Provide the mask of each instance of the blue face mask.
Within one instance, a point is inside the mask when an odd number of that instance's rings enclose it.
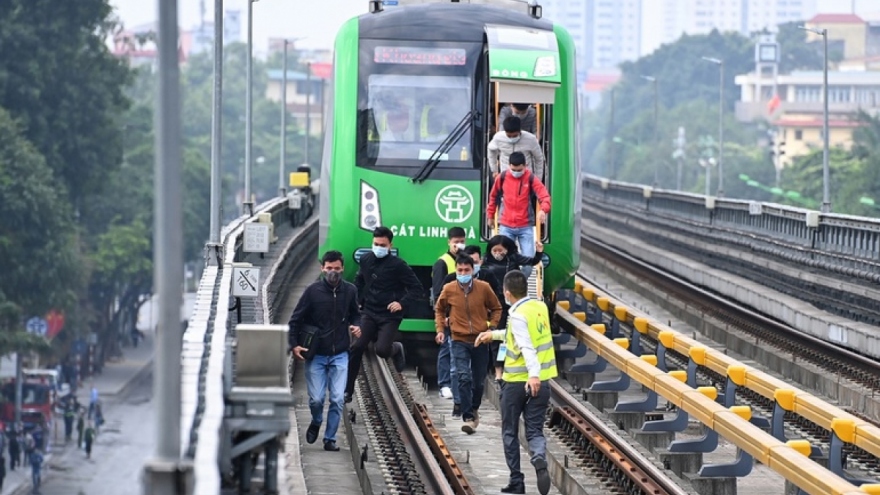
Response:
[[[470,283],[472,279],[472,275],[470,274],[466,274],[468,275],[457,275],[457,279],[460,284],[466,284]]]
[[[480,273],[480,265],[474,265],[474,270],[473,275],[476,276]]]
[[[512,171],[511,169],[511,175],[515,178],[519,178],[523,176],[525,171],[524,170],[518,171]]]
[[[389,249],[387,247],[379,246],[373,246],[372,251],[377,258],[382,258],[386,257],[389,253]]]

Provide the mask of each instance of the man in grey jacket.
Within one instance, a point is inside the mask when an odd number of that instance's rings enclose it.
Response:
[[[500,171],[507,169],[510,154],[517,151],[523,153],[526,158],[526,166],[542,183],[544,179],[544,170],[545,160],[543,152],[535,135],[522,130],[521,119],[515,116],[510,116],[504,120],[503,125],[504,130],[495,134],[488,146],[488,163],[494,179],[498,177]]]
[[[534,134],[537,132],[536,109],[529,104],[523,103],[512,103],[514,104],[504,106],[499,113],[499,121],[503,123],[506,118],[510,116],[518,116],[521,120],[522,130]]]

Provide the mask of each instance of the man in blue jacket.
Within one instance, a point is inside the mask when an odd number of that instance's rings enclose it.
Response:
[[[306,434],[306,440],[310,445],[316,441],[322,421],[325,395],[329,387],[330,402],[324,438],[324,450],[337,452],[336,437],[344,404],[344,393],[348,374],[350,341],[349,332],[356,337],[361,335],[357,288],[342,279],[343,255],[338,251],[327,251],[322,258],[322,278],[305,289],[289,321],[289,345],[295,359],[304,360],[312,420]]]

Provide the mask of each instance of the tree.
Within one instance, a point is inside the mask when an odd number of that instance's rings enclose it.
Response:
[[[779,70],[784,75],[796,70],[822,70],[824,61],[821,42],[807,42],[807,31],[800,28],[804,23],[800,20],[779,25],[776,35],[780,53]]]
[[[51,170],[51,176],[64,183],[75,208],[90,195],[102,192],[105,174],[119,164],[122,152],[119,117],[128,103],[121,90],[130,77],[128,67],[110,54],[106,42],[107,36],[116,26],[108,0],[78,0],[74,2],[60,2],[52,0],[6,0],[0,11],[0,105],[21,122],[24,135],[44,157]]]
[[[74,248],[75,239],[71,213],[64,199],[65,189],[63,184],[55,185],[50,181],[51,171],[35,147],[25,139],[21,128],[4,109],[0,108],[0,219],[0,255],[5,267],[0,282],[0,304],[3,316],[0,326],[0,354],[8,352],[17,343],[26,347],[34,343],[31,339],[17,333],[23,326],[23,318],[43,315],[51,308],[67,310],[76,304],[76,291],[81,284],[80,259]]]

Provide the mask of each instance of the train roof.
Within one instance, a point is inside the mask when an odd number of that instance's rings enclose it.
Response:
[[[374,14],[365,14],[359,17],[359,32],[361,38],[376,39],[402,39],[420,41],[459,41],[482,42],[486,24],[504,25],[547,30],[553,30],[553,24],[550,20],[532,18],[526,13],[524,4],[522,12],[496,6],[461,3],[440,3],[434,4],[416,5],[385,10]]]

